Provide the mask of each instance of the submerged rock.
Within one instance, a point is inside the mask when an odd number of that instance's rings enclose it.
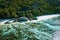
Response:
[[[6,25],[0,26],[3,27],[3,26],[7,28],[3,28],[2,31],[2,32],[0,32],[1,33],[2,33],[1,36],[2,36],[1,40],[3,39],[4,40],[16,40],[14,39],[19,40],[52,40],[52,34],[53,30],[47,26],[42,23],[38,22],[34,23],[35,22],[31,23],[25,23],[25,25],[23,24],[19,24],[15,23],[17,24]],[[47,30],[47,31],[46,32],[46,30]],[[8,37],[9,37],[9,38],[8,39]]]

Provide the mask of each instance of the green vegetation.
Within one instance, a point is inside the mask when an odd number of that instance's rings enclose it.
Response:
[[[28,17],[28,18],[41,15],[48,14],[55,14],[60,13],[60,0],[0,0],[0,18],[11,18],[24,16]]]

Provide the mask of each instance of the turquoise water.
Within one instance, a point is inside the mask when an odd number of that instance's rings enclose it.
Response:
[[[60,20],[60,17],[56,17],[58,18],[54,18],[43,21],[31,22],[25,22],[24,24],[18,23],[14,24],[4,25],[0,26],[1,27],[0,30],[0,40],[53,40],[53,33],[56,31],[60,30],[60,21],[57,20]]]

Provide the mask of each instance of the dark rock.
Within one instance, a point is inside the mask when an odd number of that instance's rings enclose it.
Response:
[[[12,19],[15,21],[12,22],[18,22],[19,19],[17,18]]]
[[[24,17],[20,17],[18,20],[18,22],[23,22],[28,21],[28,18]]]
[[[37,18],[35,17],[33,18],[31,19],[33,20],[37,20]]]
[[[3,23],[6,24],[10,24],[10,22],[6,21],[8,22]]]

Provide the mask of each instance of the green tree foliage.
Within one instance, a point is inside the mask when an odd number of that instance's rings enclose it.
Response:
[[[41,15],[46,14],[53,14],[60,13],[60,0],[0,0],[0,18],[10,18],[14,17],[12,18],[17,17],[25,16],[29,18],[30,17],[32,17]]]

